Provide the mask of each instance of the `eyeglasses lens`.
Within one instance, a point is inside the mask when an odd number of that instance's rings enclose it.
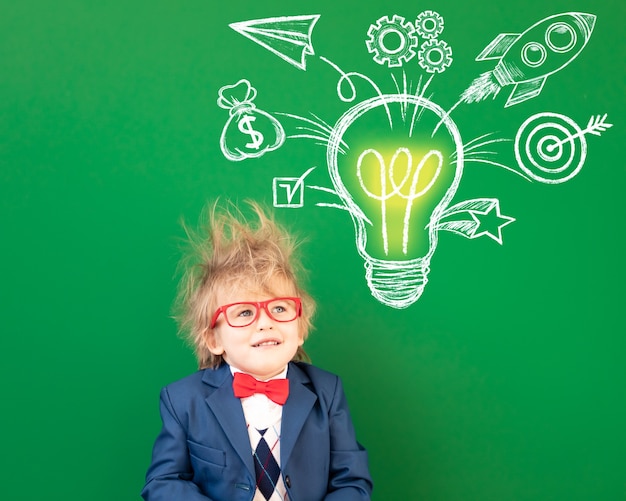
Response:
[[[286,322],[295,320],[298,315],[298,310],[296,302],[290,299],[275,299],[259,303],[239,303],[229,306],[225,313],[229,324],[234,327],[244,327],[253,323],[258,317],[258,308],[266,304],[266,311],[273,320],[281,322]]]

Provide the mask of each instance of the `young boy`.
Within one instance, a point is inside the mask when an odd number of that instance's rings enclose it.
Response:
[[[142,495],[148,501],[332,501],[361,501],[370,499],[372,484],[368,469],[367,454],[357,441],[342,386],[338,377],[306,363],[308,359],[302,347],[309,330],[315,303],[297,284],[293,260],[294,242],[258,206],[252,205],[258,217],[258,225],[251,225],[227,211],[214,210],[209,219],[209,236],[203,242],[192,236],[192,246],[197,252],[200,262],[194,267],[188,267],[181,284],[179,299],[181,329],[193,343],[199,363],[199,371],[164,388],[159,398],[163,428],[156,440]]]

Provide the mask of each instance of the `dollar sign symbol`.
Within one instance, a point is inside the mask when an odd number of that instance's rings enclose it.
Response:
[[[256,117],[249,115],[245,115],[238,121],[238,127],[241,132],[250,136],[251,140],[252,141],[244,145],[248,148],[254,149],[258,150],[263,142],[264,138],[263,134],[253,128],[252,124],[256,119]]]

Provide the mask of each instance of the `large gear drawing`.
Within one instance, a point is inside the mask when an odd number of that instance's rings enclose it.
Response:
[[[427,10],[420,13],[417,17],[415,24],[417,33],[422,37],[428,39],[436,38],[444,30],[444,20],[442,16],[436,12],[431,10]]]
[[[366,43],[369,52],[374,54],[373,60],[381,65],[386,63],[390,67],[398,67],[413,58],[416,53],[414,49],[418,46],[418,39],[416,35],[414,26],[409,22],[405,22],[405,17],[394,15],[392,19],[387,16],[380,17],[376,23],[371,25],[368,30],[369,39]],[[389,43],[391,38],[394,43]]]
[[[446,42],[441,40],[431,39],[424,43],[421,47],[418,53],[419,64],[427,73],[442,73],[445,69],[451,65],[453,61],[452,56],[452,50]]]

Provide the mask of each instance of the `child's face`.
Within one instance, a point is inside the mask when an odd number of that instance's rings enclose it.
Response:
[[[233,327],[224,319],[224,314],[220,314],[213,332],[213,336],[207,343],[209,350],[215,355],[221,355],[228,364],[261,380],[268,379],[280,373],[294,356],[304,341],[298,319],[286,322],[280,322],[272,319],[262,307],[257,318],[251,325],[243,327]],[[237,292],[218,296],[221,305],[247,301],[263,301],[277,297],[292,296],[291,288],[279,283],[271,289],[275,294],[262,293]]]

